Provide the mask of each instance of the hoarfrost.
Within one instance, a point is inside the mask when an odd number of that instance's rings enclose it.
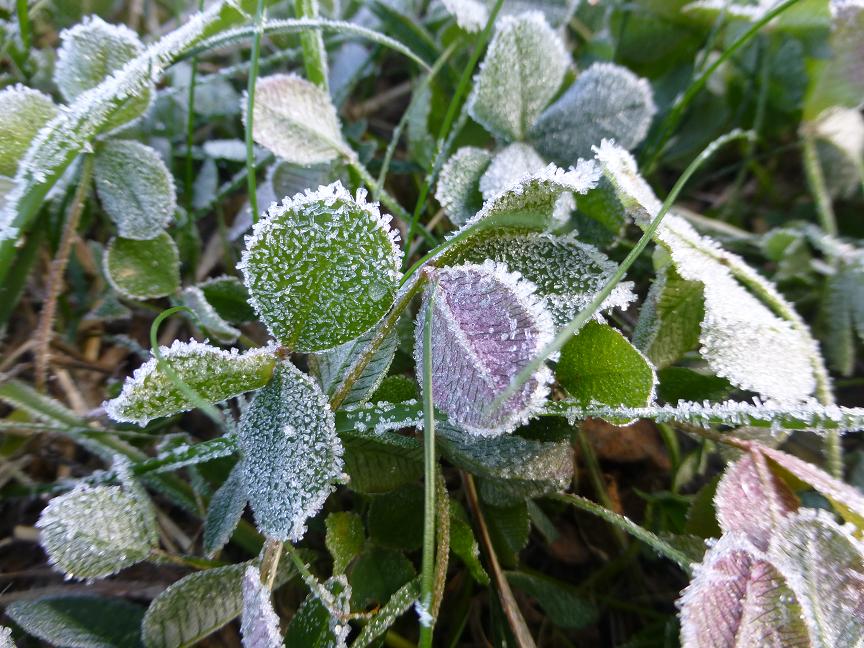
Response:
[[[486,150],[473,147],[462,147],[446,161],[441,170],[435,194],[436,198],[453,224],[459,226],[468,221],[482,207],[482,198],[478,190],[478,183],[493,156]]]
[[[459,27],[470,33],[478,32],[484,27],[487,22],[489,17],[489,13],[488,9],[484,3],[477,0],[442,0],[443,4],[449,13],[454,16]]]
[[[222,343],[231,343],[237,340],[241,333],[238,329],[232,326],[221,317],[207,299],[202,289],[196,286],[189,286],[182,291],[180,298],[184,305],[192,310],[202,328]]]
[[[240,465],[236,463],[228,477],[214,494],[210,501],[204,526],[202,546],[204,553],[208,556],[212,557],[228,542],[242,515],[247,503],[248,499],[243,482],[243,477]]]
[[[488,261],[481,265],[469,264],[437,270],[435,282],[424,297],[424,307],[420,310],[416,332],[415,358],[419,383],[423,382],[423,335],[425,306],[434,290],[432,317],[432,391],[434,403],[452,421],[471,433],[483,436],[495,436],[511,431],[537,413],[545,401],[552,378],[549,368],[543,366],[511,397],[494,412],[487,414],[486,410],[513,379],[555,336],[551,317],[535,293],[535,286],[501,264]]]
[[[15,644],[12,638],[12,632],[11,628],[4,626],[0,626],[0,648],[16,648]]]
[[[270,590],[263,585],[257,568],[251,565],[246,568],[243,579],[243,607],[241,621],[242,644],[245,648],[280,648],[284,646],[279,625],[279,619],[273,608]]]
[[[526,177],[543,170],[548,165],[530,145],[515,141],[495,154],[479,181],[479,188],[484,201],[489,200]]]
[[[858,190],[864,180],[864,117],[859,110],[839,107],[834,107],[824,111],[810,124],[805,125],[803,129],[811,129],[816,138],[816,144],[820,161],[824,170],[824,176],[829,189],[834,196],[848,197]]]
[[[16,174],[19,160],[25,155],[32,140],[41,128],[57,114],[57,108],[49,96],[39,91],[18,84],[3,89],[0,93],[0,141],[3,145],[0,155],[0,175],[12,177]]]
[[[242,140],[236,139],[220,139],[206,141],[203,146],[204,152],[209,156],[216,159],[222,159],[235,162],[245,162],[246,158],[246,145]],[[260,157],[260,150],[256,146],[255,155],[256,158]]]

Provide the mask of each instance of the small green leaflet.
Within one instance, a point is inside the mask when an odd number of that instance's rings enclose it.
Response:
[[[351,629],[347,622],[347,618],[350,613],[351,588],[344,575],[338,575],[327,580],[321,587],[321,592],[311,592],[300,606],[289,624],[285,637],[286,645],[290,647],[327,648],[345,648],[347,637]],[[248,644],[252,648],[264,647],[264,643]],[[326,595],[326,600],[321,600]]]
[[[180,287],[179,262],[179,254],[176,244],[166,232],[162,231],[155,238],[148,240],[137,240],[118,237],[112,238],[105,253],[103,262],[106,277],[113,288],[122,295],[129,298],[142,300],[167,296],[175,292]]]
[[[325,521],[326,531],[325,544],[333,560],[333,573],[337,575],[344,573],[351,562],[363,549],[365,542],[365,532],[362,519],[359,515],[353,512],[335,512],[329,514]]]
[[[38,131],[56,115],[57,109],[50,97],[39,91],[20,85],[14,85],[0,90],[0,141],[4,142],[0,155],[0,175],[11,177],[16,175],[18,163],[27,151],[32,140]]]
[[[477,185],[489,165],[492,156],[488,151],[474,147],[462,147],[455,152],[442,167],[436,190],[435,197],[453,224],[459,226],[465,223],[479,211],[483,203],[483,197]]]

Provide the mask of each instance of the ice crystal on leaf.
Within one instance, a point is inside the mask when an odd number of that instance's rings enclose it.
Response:
[[[836,523],[826,511],[802,509],[797,513],[783,521],[772,538],[768,554],[769,559],[785,579],[800,604],[808,629],[812,648],[837,648],[841,646],[861,647],[864,636],[864,546],[860,540],[852,535],[849,528]]]
[[[785,403],[804,401],[813,393],[816,383],[813,362],[819,350],[803,323],[773,285],[753,271],[741,258],[724,250],[714,241],[697,233],[683,218],[671,213],[666,215],[656,234],[656,240],[668,250],[679,274],[685,279],[702,283],[704,287],[705,313],[701,326],[700,351],[716,374],[726,378],[739,387],[755,391],[768,398]],[[622,148],[605,140],[595,151],[605,173],[614,186],[621,201],[640,226],[645,227],[660,210],[661,204],[645,181],[638,175],[635,160]],[[781,319],[741,284],[730,268],[749,282],[756,284],[776,302],[786,304],[786,311],[795,321]]]
[[[548,165],[530,145],[515,141],[495,154],[479,181],[479,188],[484,200],[490,200],[503,191],[518,183],[523,177],[530,176],[544,169]]]
[[[736,533],[745,535],[752,544],[761,551],[767,551],[771,534],[782,518],[798,509],[798,499],[785,483],[770,469],[763,455],[752,451],[728,466],[717,487],[714,502],[718,521],[724,533]]]
[[[246,567],[243,579],[243,607],[241,621],[242,644],[244,648],[280,648],[284,646],[279,625],[279,619],[273,608],[270,590],[264,586],[261,581],[258,568],[250,565]]]
[[[267,215],[255,225],[252,235],[246,237],[246,249],[238,266],[243,272],[252,305],[276,339],[293,350],[308,352],[330,349],[356,338],[376,324],[392,304],[399,275],[401,252],[396,245],[397,234],[389,228],[389,218],[380,215],[376,204],[366,204],[364,191],[358,191],[356,199],[338,182],[314,191],[297,195],[271,207]]]
[[[318,648],[346,648],[348,635],[351,629],[346,620],[350,612],[351,587],[344,575],[335,575],[311,592],[300,606],[292,619],[285,636],[287,646],[314,646]]]
[[[849,197],[859,188],[864,177],[864,117],[858,109],[835,107],[823,111],[812,124],[805,125],[804,129],[811,129],[815,136],[819,159],[823,167],[826,183],[833,196]]]
[[[70,492],[52,499],[42,512],[36,525],[40,532],[40,542],[48,555],[50,563],[70,577],[90,579],[106,577],[147,558],[158,540],[154,513],[145,499],[126,488],[118,486],[95,486],[80,485]]]
[[[679,599],[682,648],[809,648],[810,644],[795,597],[775,568],[760,551],[739,534],[724,534],[718,542],[706,553],[702,563],[696,566],[694,577]]]
[[[57,109],[50,97],[39,91],[15,84],[0,91],[0,140],[3,144],[0,154],[0,175],[11,177],[15,175],[20,160],[26,153],[34,137],[43,126],[56,115]]]
[[[194,341],[186,342],[174,341],[171,347],[160,347],[164,362],[190,387],[207,401],[216,403],[264,386],[270,378],[276,362],[273,350],[270,346],[241,353],[234,349],[227,351]],[[104,404],[106,412],[113,420],[145,425],[152,419],[191,410],[195,407],[171,378],[159,367],[156,358],[152,358],[137,369],[126,382],[119,396]]]
[[[303,537],[308,519],[318,513],[342,474],[342,445],[336,433],[334,417],[326,397],[315,382],[286,361],[278,365],[269,384],[258,393],[241,418],[238,434],[244,483],[259,528],[270,537],[297,542]]]
[[[488,151],[473,147],[462,147],[453,154],[442,167],[435,194],[436,198],[453,224],[458,226],[464,224],[481,208],[483,200],[477,185],[493,157]]]
[[[129,62],[142,54],[144,47],[136,33],[122,25],[110,25],[94,14],[82,22],[62,32],[60,36],[62,43],[58,51],[54,74],[54,80],[64,98],[70,103],[86,91],[93,89],[114,73],[120,70]],[[116,128],[142,115],[148,108],[155,89],[151,81],[144,91],[129,97],[118,114],[113,117],[105,129]]]
[[[184,289],[181,294],[181,299],[184,305],[191,309],[201,327],[220,342],[225,343],[231,343],[237,340],[241,332],[236,328],[232,326],[221,317],[207,299],[203,290],[196,286],[191,286]]]
[[[127,239],[147,240],[157,237],[173,216],[176,208],[176,195],[173,177],[157,152],[150,147],[135,141],[111,140],[100,147],[94,162],[94,181],[103,208],[117,226],[119,235]]]
[[[481,265],[469,264],[437,270],[433,285],[427,292],[418,318],[415,351],[418,380],[423,381],[423,315],[430,296],[434,296],[432,315],[432,392],[434,403],[452,421],[473,434],[493,436],[509,432],[528,420],[542,405],[549,390],[551,372],[544,366],[515,394],[495,411],[486,411],[495,399],[530,360],[551,341],[554,331],[551,317],[535,293],[535,286],[515,273],[508,272],[506,266],[488,261]]]
[[[328,162],[339,157],[344,147],[336,111],[328,94],[316,85],[295,75],[279,74],[260,79],[256,84],[253,121],[253,134],[256,141],[286,161],[306,165]]]
[[[449,13],[454,16],[459,27],[468,32],[471,33],[480,31],[488,21],[489,13],[487,5],[479,0],[442,0],[443,4]]]
[[[11,628],[4,626],[0,626],[0,648],[15,648],[15,644],[12,638],[12,632]]]
[[[644,139],[656,111],[651,88],[647,80],[638,77],[626,68],[610,63],[595,63],[580,75],[561,97],[540,115],[530,133],[531,141],[543,155],[559,163],[568,163],[579,157],[590,157],[592,145],[599,145],[604,138],[613,138],[621,146],[629,150],[635,147]]]
[[[204,526],[202,547],[206,555],[213,556],[228,542],[242,515],[248,501],[241,468],[239,464],[235,464],[229,475],[212,497],[209,504]]]
[[[468,109],[472,118],[498,137],[507,141],[524,139],[532,125],[559,88],[570,63],[568,55],[560,39],[539,12],[529,12],[516,17],[507,16],[499,19],[495,33],[479,71],[474,80],[474,89],[468,101]],[[569,162],[579,156],[573,154]]]
[[[545,233],[525,234],[505,232],[480,241],[460,254],[460,260],[481,263],[487,259],[505,264],[512,271],[519,272],[523,277],[536,285],[538,295],[542,297],[556,325],[560,327],[567,323],[581,310],[590,303],[596,294],[615,272],[617,265],[593,246],[579,241],[573,236],[557,236]],[[601,312],[617,308],[625,310],[636,297],[632,290],[633,282],[620,282],[598,310],[595,319],[602,319]]]

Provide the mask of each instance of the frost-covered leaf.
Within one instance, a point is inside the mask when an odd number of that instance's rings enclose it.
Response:
[[[441,0],[444,6],[450,14],[454,16],[459,27],[467,32],[472,33],[480,31],[487,23],[489,16],[489,11],[485,3],[478,0]]]
[[[702,563],[696,566],[693,578],[679,599],[682,648],[809,648],[810,644],[795,597],[777,571],[761,552],[750,544],[743,535],[725,534],[706,554]]]
[[[856,335],[860,341],[864,341],[864,257],[848,263],[842,260],[838,263],[834,273],[828,278],[822,297],[822,313],[826,328],[823,339],[826,356],[834,369],[846,376],[853,374],[856,352]]]
[[[848,528],[837,524],[825,510],[801,509],[798,513],[784,520],[772,537],[768,555],[771,562],[783,576],[800,604],[810,637],[810,644],[813,648],[860,647],[864,641],[864,546],[859,539],[854,537]]]
[[[234,349],[227,351],[194,341],[186,342],[175,340],[170,347],[161,347],[162,358],[184,382],[208,402],[218,403],[248,391],[261,388],[268,382],[273,372],[276,360],[272,347],[266,347],[241,353]],[[120,396],[104,404],[106,412],[113,420],[145,425],[152,419],[190,410],[197,406],[188,399],[177,385],[159,366],[155,358],[151,358],[137,369],[126,382]]]
[[[110,598],[79,594],[72,596],[49,596],[28,600],[13,601],[5,609],[5,614],[28,633],[52,645],[70,648],[115,648],[120,646],[134,648],[141,646],[141,622],[144,615],[143,608],[118,598]],[[4,646],[2,639],[2,629],[0,629],[0,646]]]
[[[202,289],[196,286],[191,286],[184,289],[180,294],[180,301],[194,313],[197,323],[203,328],[205,332],[212,336],[221,343],[233,343],[242,333],[236,328],[232,326],[221,317],[207,299]]]
[[[321,600],[316,592],[310,593],[298,609],[289,626],[285,636],[286,645],[313,648],[345,648],[347,637],[350,632],[350,627],[347,622],[347,617],[350,611],[351,588],[343,574],[329,579],[322,586],[327,595],[327,602]]]
[[[813,123],[806,126],[815,135],[818,154],[827,186],[833,196],[848,197],[860,189],[864,180],[864,117],[858,109],[834,107],[822,112]],[[861,63],[864,65],[864,55]],[[864,89],[861,97],[864,99]]]
[[[212,158],[207,158],[202,165],[193,185],[192,207],[197,210],[206,208],[217,194],[219,181],[219,173],[218,168],[215,162]]]
[[[781,468],[785,476],[790,477],[794,486],[804,484],[808,485],[817,491],[828,500],[841,516],[860,530],[864,532],[864,496],[858,489],[835,478],[816,466],[785,452],[764,446],[760,446],[758,450],[766,456],[772,463]]]
[[[479,188],[484,200],[489,200],[516,183],[524,177],[533,175],[545,168],[547,164],[530,145],[520,142],[514,142],[497,152],[480,178],[479,183]]]
[[[54,80],[64,98],[70,103],[86,91],[94,88],[129,62],[142,54],[144,47],[136,33],[122,25],[110,25],[94,15],[60,34],[62,44],[58,51],[54,72]],[[155,89],[152,82],[143,91],[125,97],[123,106],[111,119],[105,130],[116,128],[142,115],[148,108]]]
[[[333,559],[333,574],[339,574],[345,573],[346,569],[351,562],[362,550],[365,543],[365,532],[362,519],[358,514],[349,511],[330,513],[325,520],[326,531],[325,542],[327,548]]]
[[[241,469],[239,464],[234,466],[229,475],[210,500],[204,525],[202,545],[204,553],[209,556],[213,556],[228,542],[242,515],[247,503],[248,498],[246,492]]]
[[[162,297],[174,293],[180,286],[179,265],[179,252],[173,239],[163,231],[155,238],[148,240],[138,240],[116,237],[111,239],[104,257],[104,268],[106,277],[113,288],[122,295],[134,299],[146,299]]]
[[[146,559],[158,542],[154,512],[146,501],[120,486],[95,486],[80,485],[71,491],[52,499],[42,512],[36,525],[40,532],[40,541],[52,565],[71,578],[103,578]]]
[[[340,386],[354,363],[363,352],[376,333],[374,328],[357,339],[341,345],[333,349],[310,356],[310,364],[314,369],[325,394],[332,396]],[[350,389],[341,405],[347,405],[365,402],[379,386],[384,378],[391,364],[399,342],[398,332],[394,329],[383,341]]]
[[[504,17],[498,20],[496,31],[474,81],[474,89],[468,101],[468,109],[472,118],[498,137],[505,140],[523,140],[537,118],[558,90],[571,61],[560,39],[539,12],[529,12],[516,17]],[[572,163],[577,156],[568,157],[568,163]]]
[[[590,321],[563,346],[556,368],[556,375],[560,383],[574,398],[579,403],[586,405],[593,403],[642,407],[653,401],[656,382],[656,375],[651,364],[622,334],[610,326]]]
[[[365,203],[365,192],[359,191],[355,200],[340,183],[336,182],[315,192],[300,194],[271,207],[267,216],[256,224],[252,235],[246,238],[246,247],[239,268],[243,271],[252,304],[275,338],[293,350],[306,352],[330,349],[346,342],[369,330],[387,311],[394,300],[402,253],[396,245],[397,234],[389,228],[389,217],[380,216],[377,205]]]
[[[667,265],[659,272],[641,309],[638,322],[633,334],[633,341],[636,347],[646,355],[658,369],[666,367],[678,360],[687,352],[695,348],[699,341],[701,323],[705,314],[703,287],[701,282],[684,280],[675,269],[674,265]]]
[[[308,519],[318,513],[342,474],[342,445],[336,433],[334,418],[326,397],[314,381],[286,362],[278,365],[269,384],[259,392],[244,413],[238,431],[238,443],[242,451],[241,464],[248,496],[259,528],[270,537],[297,542],[303,537]]]
[[[670,254],[680,276],[687,280],[700,282],[704,287],[705,315],[701,323],[700,352],[714,372],[741,388],[751,390],[782,403],[805,401],[815,390],[816,382],[813,363],[819,352],[804,323],[773,285],[753,271],[740,257],[726,251],[710,238],[700,235],[682,218],[674,214],[667,214],[657,231],[656,239]],[[645,181],[638,175],[635,160],[622,148],[605,140],[595,151],[606,175],[615,187],[618,197],[640,226],[646,227],[662,206]],[[775,303],[783,304],[787,319],[781,319],[740,282],[738,276],[755,286]]]
[[[246,159],[246,145],[242,140],[236,139],[215,139],[207,141],[203,144],[203,148],[206,155],[212,158],[236,162],[244,162]],[[262,151],[256,147],[255,153],[255,157],[259,157]]]
[[[342,418],[343,426],[338,428],[345,445],[345,469],[350,478],[349,487],[356,492],[370,494],[387,492],[406,484],[415,483],[423,473],[422,448],[414,441],[398,434],[385,432],[387,430],[416,425],[418,420],[417,411],[422,412],[415,403],[404,408],[411,411],[407,414],[397,414],[391,409],[393,405],[387,404],[389,409],[358,409],[352,412],[341,410],[337,415],[337,423]],[[353,420],[345,420],[350,416]]]
[[[270,590],[262,584],[258,567],[250,565],[245,568],[242,585],[243,597],[243,606],[241,618],[241,625],[242,643],[245,648],[280,648],[284,646],[279,625],[279,619],[273,608]]]
[[[470,435],[448,423],[438,422],[436,429],[442,452],[451,463],[478,476],[506,481],[528,496],[539,496],[565,490],[571,481],[574,471],[572,450],[568,441],[541,441],[528,439],[515,435],[509,435],[492,438],[480,438]]]
[[[198,285],[204,294],[207,301],[216,311],[219,316],[228,322],[243,323],[255,320],[255,311],[249,304],[249,292],[238,277],[223,275],[206,280]]]
[[[798,499],[785,483],[771,471],[763,455],[757,452],[747,453],[729,466],[717,486],[714,502],[718,521],[723,532],[743,534],[758,550],[767,551],[770,537],[782,519],[798,509]]]
[[[512,396],[495,411],[486,411],[500,393],[509,386],[512,380],[554,337],[552,318],[535,293],[534,285],[507,271],[505,266],[489,261],[482,265],[468,264],[437,270],[433,285],[425,294],[416,332],[415,358],[419,383],[423,381],[423,318],[429,298],[434,298],[432,313],[432,394],[435,405],[453,422],[473,434],[493,436],[509,432],[528,420],[540,408],[548,392],[552,373],[544,366]]]
[[[556,326],[563,326],[592,301],[596,294],[616,271],[617,265],[593,246],[581,242],[574,236],[561,237],[548,234],[525,234],[510,232],[504,232],[499,235],[486,238],[460,252],[458,260],[481,263],[487,259],[505,264],[509,270],[517,272],[537,286],[537,292],[542,298]],[[598,313],[616,308],[625,310],[636,297],[632,289],[632,282],[619,282],[610,295],[603,303]]]
[[[478,187],[478,183],[489,165],[492,155],[486,150],[473,147],[462,147],[453,154],[442,167],[436,189],[435,197],[453,224],[458,226],[464,224],[482,208],[483,198]]]
[[[146,612],[142,625],[143,640],[147,648],[173,648],[195,644],[203,638],[230,622],[241,613],[243,602],[241,583],[247,564],[236,564],[192,573],[175,582],[154,599]]]
[[[117,226],[119,236],[128,239],[146,240],[156,238],[172,218],[176,208],[176,195],[173,177],[157,152],[149,146],[130,140],[111,140],[101,145],[95,158],[93,171],[95,184],[102,206]]]
[[[50,97],[36,90],[20,85],[14,85],[0,90],[0,141],[3,145],[0,149],[0,175],[14,177],[20,160],[27,151],[36,133],[57,114],[57,109]]]
[[[420,577],[408,582],[393,594],[387,602],[372,618],[363,628],[357,637],[352,643],[352,648],[365,648],[370,645],[392,625],[398,617],[405,613],[420,596]]]
[[[329,95],[316,85],[295,75],[279,74],[260,79],[256,84],[253,120],[253,134],[255,141],[288,162],[306,165],[328,162],[339,157],[344,149],[339,121]]]
[[[604,138],[614,139],[617,144],[628,150],[634,148],[644,139],[656,110],[650,85],[647,81],[636,76],[626,68],[610,63],[595,63],[579,76],[561,97],[540,115],[530,134],[531,141],[543,155],[564,165],[580,157],[590,158],[593,145],[599,145]]]
[[[16,648],[14,641],[12,637],[12,632],[11,628],[4,626],[0,626],[0,648]]]
[[[457,508],[458,504],[450,500],[451,515],[450,520],[450,551],[464,563],[474,580],[481,585],[489,585],[489,577],[484,568],[480,559],[480,553],[479,546],[472,529],[463,510]]]

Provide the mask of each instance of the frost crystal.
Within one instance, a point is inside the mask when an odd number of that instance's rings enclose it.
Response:
[[[274,349],[268,346],[241,354],[236,348],[227,351],[194,341],[184,342],[175,340],[170,347],[160,347],[164,360],[188,386],[209,402],[221,402],[245,392],[263,387],[270,378],[275,362]],[[171,379],[159,367],[155,358],[151,358],[137,369],[126,382],[120,395],[104,404],[107,415],[116,421],[131,422],[144,426],[152,419],[190,410],[195,407]]]
[[[726,534],[707,552],[702,563],[696,567],[693,579],[679,599],[682,648],[809,648],[810,644],[795,597],[776,570],[761,552],[739,534]]]
[[[382,217],[376,204],[366,204],[364,191],[358,191],[356,199],[338,182],[312,192],[307,191],[270,208],[267,215],[255,225],[252,235],[246,237],[246,249],[238,266],[243,272],[251,303],[275,338],[293,350],[307,352],[329,349],[353,339],[371,328],[386,312],[392,304],[399,275],[401,251],[396,244],[398,236],[389,226],[390,217]]]
[[[253,134],[257,142],[288,162],[306,165],[328,162],[338,157],[343,147],[340,125],[333,105],[327,93],[314,84],[295,75],[279,74],[260,79],[256,84],[254,109]],[[244,98],[244,122],[245,118],[246,102]]]
[[[202,289],[196,286],[190,286],[183,290],[180,296],[182,303],[192,310],[202,328],[222,343],[231,343],[237,340],[241,333],[238,329],[232,326],[221,317],[207,299]]]
[[[481,177],[479,183],[479,188],[484,201],[492,199],[498,194],[516,184],[526,176],[530,176],[544,169],[548,165],[530,145],[519,142],[515,142],[507,146],[496,154]]]
[[[580,242],[573,236],[558,237],[550,234],[526,234],[504,233],[479,242],[466,251],[461,260],[481,263],[487,259],[505,264],[510,270],[518,272],[526,279],[534,283],[553,319],[556,326],[563,326],[589,303],[617,269],[617,265],[593,246]],[[602,320],[601,312],[617,308],[624,310],[637,298],[632,289],[632,282],[620,282],[598,310],[595,319]]]
[[[826,182],[833,195],[845,197],[851,196],[859,188],[864,177],[864,117],[859,110],[837,107],[833,107],[822,112],[813,123],[804,127],[810,128],[817,139],[816,143]]]
[[[16,174],[19,160],[25,155],[33,138],[44,125],[57,114],[57,109],[50,97],[41,92],[19,85],[15,85],[0,90],[0,141],[3,145],[0,155],[0,175],[12,177]]]
[[[257,567],[251,565],[246,568],[243,579],[243,607],[241,621],[242,644],[244,648],[280,648],[284,646],[279,625],[279,619],[273,608],[270,590],[263,586]]]
[[[484,3],[479,0],[442,0],[443,4],[449,13],[454,16],[459,27],[470,33],[477,32],[483,28],[488,20],[489,14],[488,9]]]
[[[482,207],[482,198],[478,189],[478,184],[492,157],[488,151],[473,147],[463,147],[456,151],[442,167],[435,194],[436,198],[453,224],[459,226],[469,220]]]
[[[656,238],[670,253],[680,275],[685,279],[702,283],[704,287],[705,314],[701,327],[701,353],[717,375],[725,377],[737,386],[754,391],[782,403],[804,401],[813,393],[816,384],[812,359],[819,356],[816,342],[806,331],[806,326],[772,284],[757,274],[739,257],[726,251],[711,239],[700,235],[681,217],[668,213],[657,231]],[[621,201],[643,228],[659,212],[661,205],[647,184],[638,174],[635,161],[628,152],[605,140],[595,151],[605,173],[615,187]],[[786,311],[794,321],[780,319],[740,283],[729,269],[733,267],[738,276],[757,286],[776,302],[786,304]]]
[[[94,180],[102,206],[117,226],[119,235],[128,239],[146,240],[157,237],[173,216],[176,209],[176,195],[173,177],[157,152],[150,147],[135,141],[112,140],[104,144],[96,156],[94,164]]]
[[[860,646],[864,632],[864,545],[854,536],[851,528],[837,524],[825,510],[801,509],[797,514],[786,519],[773,536],[768,553],[769,558],[783,576],[799,602],[810,633],[811,647],[816,648],[836,648],[842,646]]]
[[[509,386],[512,380],[555,336],[551,317],[535,294],[535,286],[515,273],[508,272],[506,266],[488,261],[481,265],[470,264],[438,270],[433,288],[424,295],[424,307],[419,311],[415,348],[418,382],[423,382],[423,336],[425,305],[434,291],[432,318],[432,392],[435,404],[452,421],[473,434],[493,436],[511,431],[534,415],[546,400],[552,373],[544,366],[515,394],[495,411],[486,411],[498,395]]]
[[[318,513],[343,473],[342,445],[336,433],[334,417],[327,399],[315,382],[285,361],[277,367],[269,384],[257,394],[241,419],[238,434],[244,483],[259,528],[270,537],[297,542],[304,536],[308,519]]]
[[[505,16],[498,21],[497,29],[474,81],[474,89],[468,101],[468,109],[471,117],[496,136],[505,140],[522,140],[541,112],[558,90],[571,61],[560,39],[539,12],[529,12],[516,17]],[[571,161],[579,156],[573,154]]]
[[[221,139],[219,140],[210,140],[204,143],[203,148],[205,153],[212,158],[221,159],[237,162],[245,162],[246,158],[246,145],[242,140],[236,139]]]
[[[206,517],[203,535],[203,549],[206,555],[212,557],[228,542],[242,515],[248,501],[240,465],[236,464],[227,478],[211,498]]]
[[[322,585],[311,583],[312,591],[298,609],[289,626],[285,642],[290,646],[314,646],[318,648],[346,648],[348,635],[351,629],[346,620],[350,614],[351,588],[345,576],[340,574],[329,579]]]
[[[610,63],[595,63],[579,76],[561,97],[540,115],[530,134],[531,140],[542,154],[560,163],[567,163],[579,157],[590,157],[592,145],[600,144],[604,138],[613,138],[623,148],[632,149],[644,139],[656,110],[650,85],[646,80],[638,77],[626,68]]]
[[[767,13],[776,7],[780,0],[758,0],[752,3],[731,2],[728,0],[698,0],[688,4],[683,7],[683,11],[706,11],[714,13],[721,13],[731,18],[738,18],[745,19],[751,22],[759,20]]]
[[[12,632],[11,628],[4,626],[0,626],[0,648],[16,648],[14,642],[12,638]]]
[[[95,486],[78,485],[74,490],[51,500],[41,514],[36,526],[40,531],[40,541],[53,565],[70,577],[81,578],[104,578],[145,559],[158,542],[154,512],[145,501],[119,486]]]

